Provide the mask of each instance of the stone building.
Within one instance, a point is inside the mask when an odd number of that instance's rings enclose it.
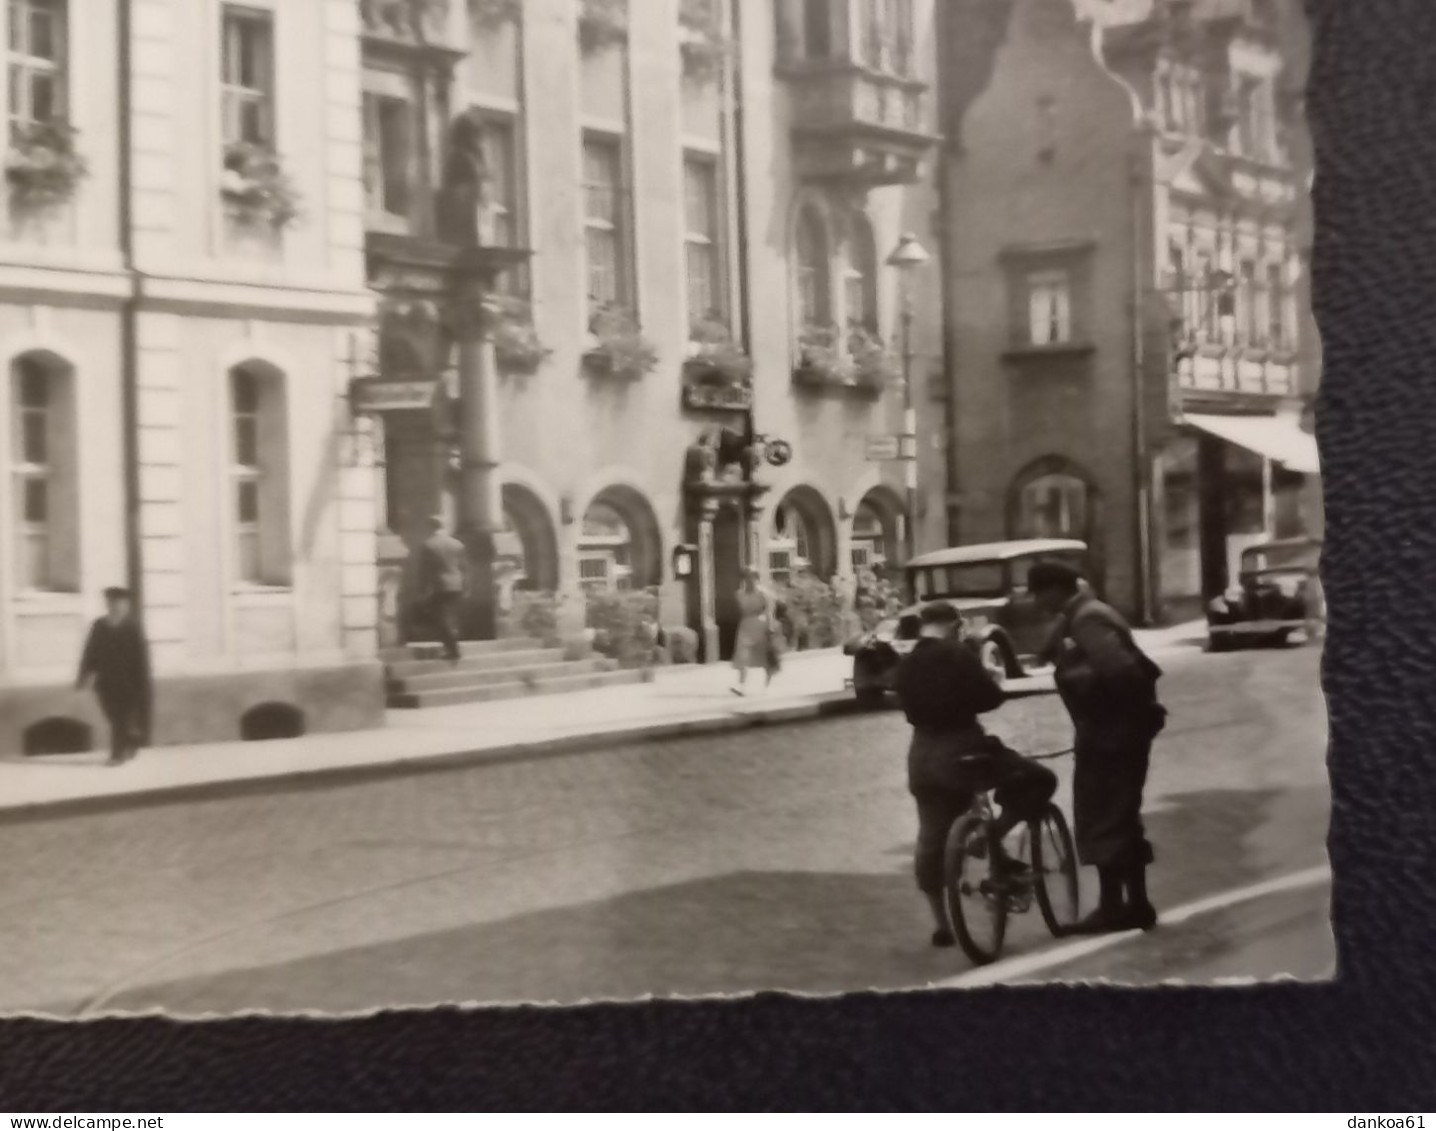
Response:
[[[381,437],[385,576],[404,576],[383,629],[395,641],[414,638],[412,566],[402,564],[432,513],[445,510],[471,540],[488,535],[500,609],[525,589],[561,593],[568,629],[581,626],[586,593],[657,588],[664,624],[692,626],[713,659],[727,650],[741,565],[751,562],[779,584],[805,571],[824,580],[902,556],[908,522],[901,463],[868,461],[867,440],[903,431],[901,282],[884,261],[906,231],[933,247],[935,116],[934,0],[644,0],[631,11],[620,0],[488,0],[422,5],[373,1],[364,7],[362,88],[370,281],[380,296],[380,315],[358,376]],[[919,403],[930,399],[941,363],[939,279],[935,269],[912,280],[911,369]],[[453,270],[453,215],[484,250],[468,261],[467,293]],[[943,427],[926,412],[917,455],[940,466]],[[474,191],[465,197],[451,161],[459,141],[475,150]],[[940,509],[916,515],[918,544],[942,540]],[[697,573],[675,578],[672,554],[681,545],[699,548]],[[486,288],[488,316],[460,327]],[[469,332],[473,349],[453,348]]]
[[[1273,0],[955,0],[946,11],[945,165],[956,432],[949,471],[962,541],[1029,535],[1069,535],[1090,541],[1111,598],[1144,621],[1183,615],[1226,588],[1242,546],[1266,537],[1295,534],[1320,522],[1306,508],[1318,471],[1314,441],[1302,418],[1317,378],[1306,287],[1309,167],[1300,113],[1306,34],[1297,5]]]
[[[6,7],[8,145],[0,252],[0,464],[8,471],[0,491],[0,752],[88,749],[99,721],[89,699],[71,690],[83,636],[105,586],[127,583],[136,591],[152,642],[157,679],[156,741],[187,742],[367,725],[379,718],[382,679],[375,655],[373,476],[354,447],[346,401],[351,336],[372,319],[373,297],[366,287],[359,133],[359,13],[349,0],[17,0]]]

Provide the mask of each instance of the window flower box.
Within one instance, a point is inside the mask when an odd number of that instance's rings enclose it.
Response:
[[[537,371],[552,353],[538,337],[533,322],[531,305],[524,299],[512,296],[502,296],[493,300],[498,312],[492,336],[498,368],[506,374],[531,375]]]
[[[858,326],[851,329],[848,338],[848,351],[851,362],[851,374],[853,385],[865,394],[876,397],[881,395],[888,387],[901,379],[901,364],[878,335],[865,327]]]
[[[730,46],[721,23],[718,0],[680,0],[680,51],[685,76],[697,83],[712,83],[720,75],[728,57]]]
[[[78,131],[64,122],[40,122],[20,126],[14,131],[5,160],[5,171],[14,204],[21,211],[46,211],[72,200],[80,182],[88,175],[87,163],[76,147]]]
[[[281,230],[295,222],[300,216],[300,197],[277,155],[264,147],[250,143],[235,143],[226,147],[221,185],[221,194],[230,213],[241,226],[249,228]]]
[[[739,344],[734,341],[726,324],[717,320],[706,320],[693,327],[683,368],[683,384],[682,397],[684,406],[692,410],[745,411],[753,407],[752,361]]]
[[[628,0],[579,0],[578,33],[581,48],[585,54],[592,54],[624,44],[628,37]]]
[[[818,388],[847,385],[851,377],[849,362],[841,347],[841,335],[836,326],[807,326],[800,332],[798,356],[793,372],[794,382],[805,387]]]
[[[609,307],[596,314],[591,322],[588,345],[583,362],[593,373],[618,379],[633,380],[652,372],[658,364],[658,351],[643,335],[637,320],[632,313],[622,308]]]

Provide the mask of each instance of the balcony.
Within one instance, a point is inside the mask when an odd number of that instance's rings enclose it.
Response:
[[[869,69],[848,61],[809,61],[788,64],[779,70],[791,87],[794,152],[798,175],[804,179],[839,182],[862,189],[890,185],[913,184],[919,180],[922,160],[939,139],[922,129],[928,86],[921,81]]]

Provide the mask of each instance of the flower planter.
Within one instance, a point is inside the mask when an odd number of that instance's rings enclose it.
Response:
[[[66,123],[42,122],[20,127],[15,132],[6,155],[5,171],[14,207],[20,212],[43,212],[59,207],[73,198],[80,182],[88,173],[87,163],[78,152],[76,144],[78,132]]]
[[[613,308],[596,314],[591,327],[589,344],[584,356],[584,366],[595,375],[624,380],[635,380],[653,371],[658,364],[658,351],[642,334],[636,319],[624,310]]]
[[[229,213],[239,227],[262,231],[280,231],[294,223],[300,216],[300,197],[286,173],[278,156],[263,147],[247,143],[238,143],[226,148],[220,191]]]

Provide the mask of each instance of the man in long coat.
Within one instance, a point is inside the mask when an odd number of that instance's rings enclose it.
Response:
[[[423,606],[443,645],[446,658],[453,662],[460,660],[458,612],[464,593],[467,568],[465,544],[446,531],[442,516],[433,516],[429,521],[429,536],[420,548],[421,581]]]
[[[1059,562],[1038,562],[1029,570],[1028,589],[1040,608],[1057,617],[1055,681],[1075,729],[1074,822],[1079,860],[1098,869],[1100,885],[1099,907],[1075,926],[1074,933],[1098,933],[1155,926],[1157,916],[1146,891],[1146,869],[1155,859],[1140,815],[1153,740],[1164,724],[1166,712],[1157,701],[1156,686],[1162,670],[1139,649],[1125,620],[1116,610],[1097,599],[1074,568]]]
[[[111,730],[109,765],[117,765],[132,759],[149,737],[152,703],[152,681],[148,644],[139,625],[133,616],[129,590],[113,586],[104,591],[107,613],[93,623],[81,659],[76,687],[83,689],[92,683]]]

